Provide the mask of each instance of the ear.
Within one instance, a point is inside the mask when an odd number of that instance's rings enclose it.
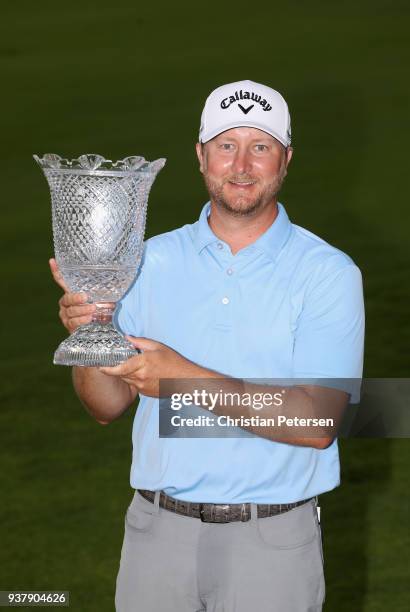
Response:
[[[286,167],[288,166],[290,162],[293,155],[293,148],[289,146],[286,151]]]
[[[202,174],[204,171],[204,162],[203,145],[200,144],[202,143],[196,143],[196,151],[199,163],[199,169]]]

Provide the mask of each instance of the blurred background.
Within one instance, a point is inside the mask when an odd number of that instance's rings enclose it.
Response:
[[[53,152],[69,158],[88,152],[116,159],[135,154],[151,159],[164,156],[169,161],[154,183],[149,202],[147,237],[196,221],[206,196],[194,153],[203,101],[212,89],[224,83],[246,78],[277,88],[287,99],[291,112],[294,155],[280,199],[292,220],[348,253],[363,271],[367,315],[365,373],[367,377],[409,377],[409,314],[410,283],[408,159],[410,86],[408,77],[410,6],[406,0],[295,1],[286,3],[255,1],[190,3],[186,2],[30,2],[23,0],[3,6],[0,26],[2,219],[1,228],[3,306],[0,435],[0,590],[37,589],[70,590],[72,611],[111,612],[123,534],[124,513],[131,497],[129,478],[133,409],[108,427],[101,427],[88,416],[73,393],[69,368],[52,366],[52,355],[65,333],[59,322],[57,303],[61,293],[49,274],[48,258],[53,255],[48,185],[31,155]],[[321,497],[327,591],[325,610],[359,612],[408,611],[409,517],[409,440],[341,440],[342,487]]]

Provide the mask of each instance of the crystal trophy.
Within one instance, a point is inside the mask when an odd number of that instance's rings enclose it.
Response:
[[[41,158],[34,154],[34,159],[40,166],[48,182],[51,194],[53,237],[56,260],[65,281],[71,292],[85,292],[90,302],[95,303],[96,307],[92,322],[81,326],[59,345],[54,356],[54,364],[74,366],[113,366],[123,362],[138,352],[130,342],[116,330],[112,323],[112,317],[118,300],[125,294],[135,277],[141,263],[148,197],[153,182],[165,163],[165,158],[149,162],[139,156],[133,156],[113,162],[99,155],[87,154],[72,160],[64,159],[55,154],[46,154]]]

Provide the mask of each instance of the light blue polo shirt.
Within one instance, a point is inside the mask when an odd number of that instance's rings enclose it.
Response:
[[[359,269],[348,256],[305,229],[291,223],[283,205],[278,203],[279,213],[270,228],[252,244],[232,255],[229,246],[211,231],[207,218],[211,207],[208,202],[203,208],[198,221],[146,240],[142,263],[137,278],[117,309],[116,324],[124,333],[160,341],[199,365],[237,378],[362,378],[364,323],[362,281]],[[158,399],[142,395],[134,420],[132,436],[133,443],[131,487],[164,491],[171,496],[188,501],[223,503],[288,503],[308,498],[332,489],[340,483],[339,455],[336,439],[327,449],[321,450],[282,443],[255,436],[239,438],[158,438]]]

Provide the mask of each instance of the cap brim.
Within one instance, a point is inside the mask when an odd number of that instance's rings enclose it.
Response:
[[[282,144],[285,148],[290,145],[290,142],[288,143],[281,137],[276,133],[261,125],[256,122],[251,122],[243,121],[239,122],[237,121],[225,125],[221,130],[220,128],[216,129],[206,132],[204,136],[200,137],[200,142],[205,143],[211,140],[218,135],[230,129],[238,127],[252,127],[258,129],[265,132],[272,136]]]

